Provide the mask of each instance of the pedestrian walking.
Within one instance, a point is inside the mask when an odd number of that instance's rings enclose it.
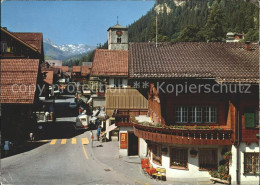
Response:
[[[90,134],[92,146],[93,148],[93,144],[94,136],[92,130],[91,129]]]
[[[10,147],[9,143],[10,145],[9,141],[4,141],[4,153],[5,157],[7,157],[9,153]]]
[[[82,110],[80,106],[78,110],[80,116],[81,112],[82,114]]]
[[[97,141],[99,141],[99,138],[101,130],[101,126],[99,125],[97,129]]]

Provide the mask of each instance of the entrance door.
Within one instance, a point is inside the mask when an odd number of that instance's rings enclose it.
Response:
[[[128,132],[128,156],[131,156],[138,155],[138,137],[135,136],[133,132]]]

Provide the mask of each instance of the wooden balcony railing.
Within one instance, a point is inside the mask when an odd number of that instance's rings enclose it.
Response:
[[[134,129],[134,133],[136,136],[141,138],[159,143],[179,144],[200,145],[232,145],[233,141],[232,140],[232,130],[216,130],[204,129],[206,130],[198,129],[179,129],[165,128],[149,126],[145,126],[137,123],[133,123]]]
[[[118,115],[116,116],[115,117],[115,124],[116,126],[127,127],[132,127],[133,125],[133,124],[130,120],[130,116],[128,115]]]
[[[147,113],[147,109],[116,109],[113,114],[113,117],[115,117],[115,122],[116,126],[124,126],[128,127],[133,126],[133,124],[130,119],[130,114],[131,116],[146,115]]]

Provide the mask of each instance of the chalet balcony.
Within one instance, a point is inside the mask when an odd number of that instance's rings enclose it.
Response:
[[[128,115],[118,115],[116,116],[115,117],[115,125],[121,127],[132,127],[133,125],[133,123],[128,120],[130,120],[130,116]]]
[[[113,114],[113,117],[115,117],[115,125],[121,127],[132,127],[133,125],[133,123],[130,118],[130,114],[132,116],[142,115],[146,115],[147,113],[147,109],[116,109]]]
[[[225,130],[218,128],[213,130],[213,128],[211,129],[205,129],[201,128],[197,129],[193,127],[185,127],[187,128],[181,127],[176,127],[174,128],[170,127],[164,128],[157,126],[145,126],[139,123],[133,123],[134,129],[134,134],[138,137],[155,142],[160,143],[176,144],[199,145],[232,145],[233,141],[232,140],[232,130]]]

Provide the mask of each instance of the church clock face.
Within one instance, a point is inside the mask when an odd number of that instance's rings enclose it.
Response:
[[[116,32],[117,36],[120,36],[118,37],[122,36],[122,31],[121,30],[117,30]]]

